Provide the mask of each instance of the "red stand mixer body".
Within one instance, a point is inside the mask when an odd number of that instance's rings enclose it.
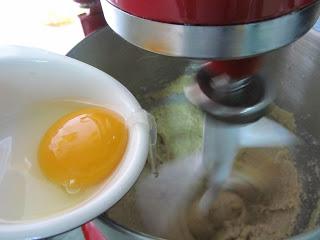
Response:
[[[132,44],[152,52],[175,57],[184,57],[198,59],[204,59],[211,61],[203,68],[218,75],[226,74],[235,80],[241,80],[255,74],[261,65],[261,56],[266,53],[290,44],[298,39],[311,29],[318,18],[319,0],[101,0],[104,16],[109,26],[118,34]],[[272,97],[249,108],[260,106],[255,111],[263,114],[264,109],[270,104]],[[243,108],[244,112],[248,112],[248,108]],[[203,109],[212,114],[210,110]],[[238,108],[237,113],[241,113]]]
[[[159,1],[141,0],[109,0],[110,3],[123,10],[133,15],[150,20],[171,23],[201,25],[225,25],[249,23],[256,22],[281,16],[302,8],[315,2],[314,0],[222,0],[163,0]]]
[[[315,8],[317,0],[186,0],[163,0],[159,1],[141,0],[101,0],[107,22],[118,34],[130,42],[147,50],[166,55],[182,57],[209,59],[240,59],[258,55],[284,46],[296,40],[311,28],[315,20],[314,11],[304,9]],[[233,60],[230,65],[229,61],[221,61],[214,65],[218,72],[222,70],[229,72],[234,72],[231,68],[237,66]],[[258,65],[252,61],[241,62],[241,68],[244,68],[244,73],[238,76],[250,74],[250,69],[257,69],[250,64]],[[126,17],[132,15],[132,19]],[[163,31],[163,39],[161,35]]]

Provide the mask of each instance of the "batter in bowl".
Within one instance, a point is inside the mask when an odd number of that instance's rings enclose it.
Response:
[[[159,92],[151,94],[146,99],[151,108],[151,113],[155,116],[158,126],[158,155],[161,164],[159,177],[155,178],[147,167],[143,172],[134,188],[116,205],[108,213],[109,217],[119,223],[131,229],[172,240],[227,240],[284,239],[292,233],[300,208],[300,198],[301,188],[293,157],[287,149],[278,148],[266,149],[244,149],[238,153],[234,171],[239,172],[244,166],[257,167],[258,171],[254,174],[260,174],[259,162],[266,162],[277,171],[269,171],[273,179],[266,191],[257,191],[257,197],[243,193],[244,188],[225,189],[213,203],[206,222],[197,222],[197,218],[192,218],[192,207],[202,195],[205,189],[204,180],[198,176],[197,167],[202,140],[203,115],[197,108],[188,103],[183,94],[183,86],[191,78],[185,77],[174,82],[167,88]],[[269,117],[277,120],[290,130],[295,130],[293,115],[274,106]],[[185,161],[182,168],[180,162]]]
[[[202,240],[221,240],[233,240],[237,239],[242,240],[253,239],[283,239],[290,236],[293,230],[300,207],[300,198],[301,188],[299,183],[298,176],[291,157],[289,151],[285,149],[244,149],[239,153],[235,165],[249,165],[253,166],[260,163],[258,161],[265,161],[269,162],[270,166],[274,166],[274,171],[265,172],[261,172],[261,175],[269,174],[273,181],[269,189],[264,188],[265,192],[256,191],[256,196],[249,195],[245,192],[240,192],[244,189],[234,189],[231,191],[223,191],[212,204],[206,223],[200,222],[193,218],[189,218],[189,226],[193,236],[197,239]],[[258,166],[256,169],[263,171]]]

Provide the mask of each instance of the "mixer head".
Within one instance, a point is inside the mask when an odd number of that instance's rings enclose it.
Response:
[[[306,33],[313,25],[318,17],[319,1],[313,0],[228,0],[224,1],[218,0],[170,0],[154,1],[151,5],[149,0],[102,0],[101,2],[106,20],[113,30],[129,42],[139,47],[153,52],[170,56],[215,60],[206,66],[197,73],[193,86],[189,87],[188,94],[189,100],[220,120],[239,123],[245,123],[257,120],[265,113],[275,94],[275,90],[272,81],[256,74],[261,59],[254,57],[290,44]],[[218,59],[226,61],[215,61]]]
[[[129,42],[144,49],[161,54],[178,57],[183,57],[203,59],[239,59],[258,55],[284,46],[296,40],[308,31],[316,21],[319,5],[317,0],[227,0],[167,0],[157,1],[141,0],[102,0],[101,2],[106,20],[110,27],[118,34]]]

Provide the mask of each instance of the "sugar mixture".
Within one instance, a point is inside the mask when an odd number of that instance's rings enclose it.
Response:
[[[235,165],[255,169],[254,173],[264,177],[259,180],[259,176],[253,181],[264,181],[264,184],[270,184],[270,186],[264,186],[262,191],[255,191],[250,194],[247,193],[248,189],[236,188],[231,191],[223,191],[212,205],[208,217],[207,221],[198,221],[193,218],[189,219],[189,224],[191,232],[196,239],[221,240],[233,240],[237,239],[241,240],[254,239],[282,239],[289,236],[293,230],[300,206],[300,200],[299,196],[301,191],[296,170],[288,151],[284,149],[243,149],[238,156]],[[268,162],[269,168],[257,166],[260,161]]]
[[[244,149],[239,152],[234,168],[234,172],[241,172],[242,170],[255,169],[251,175],[258,183],[262,176],[267,176],[267,187],[251,190],[251,194],[247,194],[247,188],[236,188],[223,190],[217,199],[212,204],[208,217],[205,221],[192,217],[192,207],[203,194],[205,181],[197,169],[199,164],[199,152],[201,147],[202,137],[203,115],[197,108],[188,103],[183,94],[183,85],[190,80],[188,76],[174,82],[165,89],[146,97],[146,103],[151,106],[150,111],[155,117],[158,125],[158,157],[161,162],[160,175],[156,179],[151,173],[147,165],[136,184],[121,201],[108,211],[108,216],[117,222],[131,229],[142,232],[173,240],[265,240],[283,239],[291,235],[300,209],[300,199],[301,187],[293,159],[288,150],[280,148],[264,149]],[[275,106],[271,112],[270,117],[278,121],[291,130],[295,128],[293,115]],[[265,164],[272,167],[264,168]],[[180,164],[183,160],[186,164]]]

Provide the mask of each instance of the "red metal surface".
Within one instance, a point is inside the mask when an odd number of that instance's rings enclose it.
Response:
[[[102,10],[101,5],[99,1],[95,1],[85,0],[88,2],[90,2],[90,10],[88,14],[87,13],[81,14],[79,16],[82,26],[85,36],[86,36],[92,33],[101,28],[105,27],[107,24],[104,17]],[[82,2],[86,1],[82,0]]]
[[[89,222],[81,226],[81,227],[85,240],[107,240],[107,238],[103,236],[103,235],[99,229],[95,226],[93,222]]]
[[[243,59],[235,60],[214,61],[208,62],[205,66],[205,67],[209,72],[213,72],[216,75],[222,74],[226,74],[235,79],[240,79],[255,74],[259,70],[262,63],[262,58],[260,55],[259,57],[255,57]]]
[[[315,2],[317,0],[100,0],[103,1],[108,1],[119,8],[136,16],[152,20],[164,22],[184,24],[219,25],[223,25],[245,23],[254,22],[277,17],[304,7]]]

